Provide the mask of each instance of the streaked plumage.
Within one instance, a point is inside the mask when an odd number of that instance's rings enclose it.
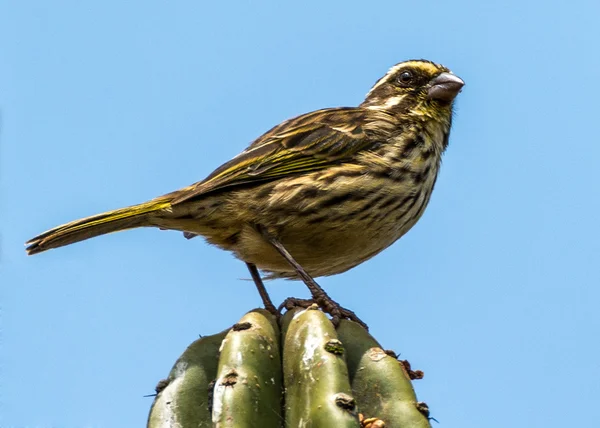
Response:
[[[187,236],[201,235],[209,242],[233,253],[240,259],[256,265],[271,276],[295,278],[297,273],[257,231],[256,225],[260,225],[278,239],[304,268],[313,277],[341,273],[372,257],[396,241],[418,221],[430,199],[450,131],[453,100],[463,83],[444,67],[428,61],[418,60],[398,64],[376,83],[359,107],[318,110],[281,123],[257,139],[243,152],[217,169],[203,181],[145,203],[76,221],[53,229],[30,240],[27,251],[32,254],[118,230],[147,226],[184,231]]]

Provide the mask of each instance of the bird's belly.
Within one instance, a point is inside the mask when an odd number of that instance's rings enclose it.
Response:
[[[308,215],[300,209],[295,213],[289,210],[283,220],[274,216],[264,215],[265,225],[276,231],[276,236],[301,266],[314,277],[337,274],[346,271],[371,258],[389,246],[406,233],[419,219],[429,199],[429,192],[412,192],[378,198],[379,205],[357,211],[355,201],[341,202],[336,205],[336,210],[328,210],[326,215],[321,212]],[[295,272],[283,257],[251,227],[246,227],[238,236],[234,251],[239,258],[257,265],[261,270],[271,273],[271,277],[296,277]]]

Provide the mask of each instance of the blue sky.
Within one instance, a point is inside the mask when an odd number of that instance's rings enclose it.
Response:
[[[495,3],[456,0],[451,2],[284,2],[112,1],[4,2],[0,9],[0,427],[142,427],[152,400],[146,397],[191,340],[220,331],[261,303],[242,262],[198,239],[187,241],[178,233],[146,229],[115,234],[28,258],[22,242],[47,228],[76,218],[143,201],[200,180],[266,130],[288,117],[323,107],[358,104],[375,81],[394,63],[411,58],[426,58],[445,64],[468,83],[459,97],[450,146],[429,208],[414,229],[384,253],[343,275],[319,280],[333,297],[358,313],[385,347],[394,349],[426,375],[415,388],[444,428],[588,426],[600,399],[600,323],[599,140],[600,58],[597,1],[510,1]],[[308,295],[301,283],[278,281],[267,284],[274,300]]]

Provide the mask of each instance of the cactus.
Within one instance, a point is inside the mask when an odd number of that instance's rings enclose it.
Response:
[[[260,308],[248,313],[230,329],[212,336],[203,337],[192,343],[176,362],[167,379],[159,382],[148,420],[147,428],[187,427],[256,427],[267,428],[292,427],[379,428],[383,427],[416,428],[430,428],[427,405],[417,402],[410,379],[422,377],[421,372],[411,370],[407,362],[397,360],[391,352],[382,350],[378,342],[356,323],[344,319],[336,330],[325,314],[315,308],[298,309],[286,312],[281,321],[281,329],[273,316]]]

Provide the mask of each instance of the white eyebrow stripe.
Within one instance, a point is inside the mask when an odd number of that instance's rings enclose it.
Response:
[[[400,63],[391,67],[385,75],[377,81],[367,94],[367,97],[379,86],[387,81],[389,76],[392,74],[396,73],[399,69],[405,65],[405,63]]]

